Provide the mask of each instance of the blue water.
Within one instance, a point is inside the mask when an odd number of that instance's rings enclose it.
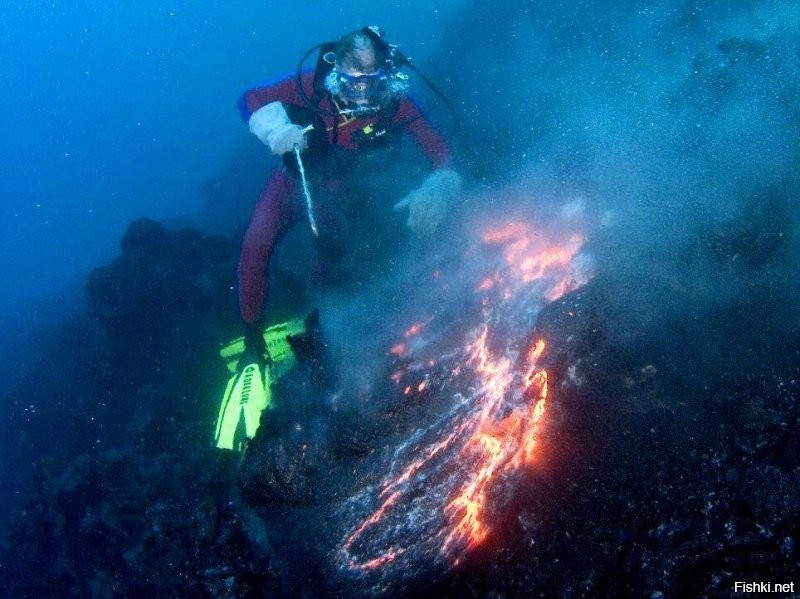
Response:
[[[456,1],[431,6],[430,2],[296,1],[210,3],[144,0],[134,3],[79,0],[45,2],[7,0],[0,5],[0,60],[3,88],[0,98],[0,339],[0,393],[20,382],[17,355],[36,356],[42,337],[65,314],[83,311],[83,285],[90,269],[111,262],[127,224],[140,215],[185,225],[200,222],[208,199],[204,183],[218,174],[244,143],[262,152],[240,119],[234,103],[248,86],[291,72],[305,49],[364,24],[378,23],[450,93],[482,157],[511,178],[524,171],[535,181],[549,180],[552,193],[581,196],[596,216],[609,221],[607,253],[598,262],[625,277],[656,276],[668,284],[697,286],[701,300],[738,293],[738,289],[698,276],[687,282],[678,250],[701,224],[712,228],[740,215],[755,190],[798,179],[800,124],[800,10],[791,2],[751,0],[726,3],[695,1],[563,3]],[[19,498],[27,484],[25,467],[8,448],[26,445],[16,434],[0,444],[0,505]],[[787,241],[786,281],[797,274],[797,185],[790,183],[795,198],[780,234]],[[666,308],[648,293],[626,299],[638,318],[649,318]],[[720,50],[719,43],[728,40],[756,40],[737,51]],[[45,367],[58,370],[59,362],[49,357]],[[48,422],[35,433],[46,437]]]
[[[142,2],[135,5],[113,2],[11,2],[1,7],[0,44],[5,83],[0,99],[1,130],[0,155],[4,173],[0,186],[0,280],[15,282],[0,298],[0,314],[23,312],[26,300],[73,294],[90,268],[106,262],[113,255],[121,233],[132,218],[144,215],[160,219],[191,218],[204,201],[202,183],[217,172],[237,141],[248,135],[235,110],[236,96],[247,86],[292,70],[305,48],[365,22],[386,21],[393,10],[365,2],[337,3],[322,2],[230,3],[213,9],[194,2]],[[427,32],[434,31],[448,12],[423,9],[421,29],[411,22],[394,24],[392,33],[423,45]]]

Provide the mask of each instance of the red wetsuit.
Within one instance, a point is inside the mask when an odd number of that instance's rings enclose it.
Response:
[[[269,262],[278,239],[292,225],[305,217],[305,207],[299,196],[300,186],[284,169],[277,168],[273,172],[253,211],[243,242],[238,268],[240,314],[245,323],[252,323],[259,319],[267,296]],[[421,113],[415,103],[407,97],[403,97],[397,105],[391,124],[408,132],[429,159],[434,170],[452,168],[452,155],[449,146]],[[265,105],[278,101],[288,107],[306,108],[306,101],[298,94],[296,78],[291,77],[270,85],[250,89],[243,94],[239,104],[243,119],[248,122],[253,113]],[[360,149],[357,134],[369,125],[379,123],[381,115],[358,118],[338,116],[338,127],[334,127],[336,116],[322,116],[327,134],[323,139],[330,145],[348,152]],[[313,73],[304,73],[303,78],[304,90],[309,97],[313,92]],[[327,95],[319,102],[319,109],[328,112],[335,112]],[[308,151],[308,161],[313,160],[314,154]]]

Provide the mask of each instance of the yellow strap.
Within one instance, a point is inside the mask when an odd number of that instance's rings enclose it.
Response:
[[[305,324],[304,319],[298,318],[266,328],[263,334],[269,357],[275,367],[279,368],[280,374],[275,373],[276,378],[286,372],[294,363],[294,354],[286,337],[299,335],[305,333]],[[229,372],[233,373],[237,371],[239,358],[244,350],[244,337],[239,337],[226,345],[220,350],[220,355],[226,363]],[[286,360],[289,364],[283,364]]]
[[[340,128],[344,127],[351,123],[358,118],[354,116],[349,116],[345,114],[341,114],[341,109],[339,105],[334,98],[332,102],[335,107],[337,112],[341,118],[341,120],[338,125],[339,129]],[[329,132],[333,131],[335,127],[331,126],[326,128],[326,131]]]

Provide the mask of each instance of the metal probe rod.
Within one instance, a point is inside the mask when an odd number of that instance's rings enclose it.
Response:
[[[312,201],[309,188],[299,147],[295,144],[294,148],[294,152],[300,173],[303,191],[305,197],[307,213],[311,230],[315,237],[319,235],[314,215]],[[313,126],[308,126],[303,131],[304,134],[314,128]]]

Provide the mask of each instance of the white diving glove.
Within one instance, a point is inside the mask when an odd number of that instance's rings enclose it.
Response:
[[[290,121],[285,109],[280,102],[272,102],[255,111],[249,119],[249,127],[252,133],[268,146],[273,154],[280,155],[293,151],[296,144],[301,151],[309,147],[302,127]]]
[[[411,192],[394,206],[395,212],[408,207],[409,213],[407,225],[412,231],[421,236],[432,234],[443,220],[460,192],[462,183],[461,177],[454,170],[439,170],[429,175],[418,188]]]

